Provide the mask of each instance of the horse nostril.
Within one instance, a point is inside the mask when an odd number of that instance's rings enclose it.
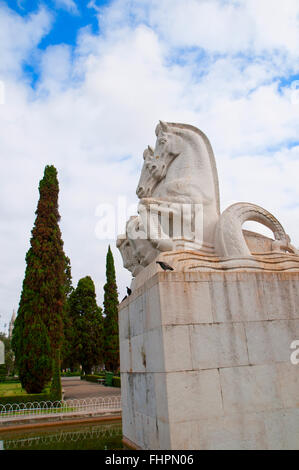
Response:
[[[137,195],[139,195],[143,193],[144,192],[144,188],[142,187],[138,187],[137,190]]]

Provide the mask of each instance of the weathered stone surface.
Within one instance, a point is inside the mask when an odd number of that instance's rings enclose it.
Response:
[[[128,372],[132,371],[132,358],[131,343],[129,339],[124,339],[126,340],[120,341],[120,356],[122,359],[122,371],[124,372]]]
[[[145,317],[146,313],[143,304],[144,300],[143,296],[140,295],[132,301],[129,305],[129,320],[130,336],[133,337],[144,333],[145,327]]]
[[[146,323],[145,326],[146,330],[154,329],[155,328],[160,327],[161,323],[160,302],[160,296],[159,287],[156,283],[146,291],[145,298]]]
[[[299,448],[298,432],[299,426],[299,398],[298,367],[290,363],[290,343],[299,337],[298,315],[295,304],[299,287],[299,273],[239,272],[152,272],[151,277],[143,278],[143,282],[121,306],[119,311],[123,407],[123,431],[125,436],[142,448],[159,449],[254,449]],[[270,296],[272,305],[277,307],[273,313],[268,305]]]
[[[133,382],[132,380],[133,376],[128,374],[125,372],[121,374],[121,386],[122,408],[122,416],[123,434],[129,439],[133,442],[137,441],[136,435],[135,416],[135,410],[133,390]]]
[[[145,372],[146,370],[145,353],[145,348],[146,334],[144,335],[139,335],[135,336],[130,339],[131,344],[132,356],[132,368],[133,372]],[[121,355],[120,357],[121,361],[122,361]],[[121,372],[122,370],[122,365],[121,367]]]
[[[178,371],[191,370],[193,369],[192,364],[191,349],[190,340],[189,329],[188,325],[171,325],[163,327],[163,338],[164,348],[165,366],[166,370],[171,371]]]
[[[241,415],[237,414],[226,416],[211,417],[197,421],[180,423],[180,425],[175,427],[175,432],[172,433],[172,449],[178,448],[189,450],[197,449],[206,450],[258,450],[267,448],[267,440],[265,434],[264,418],[261,414],[255,413]]]
[[[299,408],[290,408],[288,409],[284,409],[271,412],[263,413],[265,427],[266,449],[273,450],[298,450],[299,436]]]
[[[267,318],[263,302],[263,292],[259,279],[249,273],[244,273],[242,280],[237,279],[229,280],[229,277],[222,277],[222,282],[210,282],[213,311],[213,318],[215,322],[238,322],[246,320],[251,321],[265,319]],[[250,302],[250,311],[247,307]]]
[[[249,362],[246,344],[246,340],[244,326],[242,323],[232,323],[228,324],[195,325],[190,326],[191,350],[192,361],[193,369],[208,369],[241,365],[247,365]]]
[[[145,351],[146,355],[145,357],[146,365],[146,370],[149,372],[163,372],[165,369],[165,359],[163,341],[163,336],[162,327],[150,330],[146,333],[146,344],[145,342],[146,347]]]
[[[236,367],[220,369],[220,376],[224,410],[225,414],[230,414],[236,412],[242,413],[278,409],[283,408],[283,403],[280,391],[278,372],[274,364],[265,364],[263,365]]]
[[[274,362],[286,362],[290,363],[290,345],[294,338],[299,338],[299,320],[276,320],[274,321],[248,322],[245,326],[249,359],[250,364],[262,364]]]
[[[213,322],[211,300],[210,296],[209,283],[205,282],[192,283],[170,282],[165,283],[161,282],[159,285],[160,289],[161,308],[163,311],[163,316],[162,320],[163,324],[167,325],[211,323]]]
[[[168,410],[170,423],[176,423],[196,421],[209,416],[220,416],[223,412],[219,375],[219,371],[215,369],[209,370],[195,371],[168,372],[166,378],[168,398]]]
[[[129,308],[128,306],[124,308],[123,308],[121,317],[120,315],[119,318],[119,335],[120,341],[121,341],[130,337],[129,315]]]
[[[279,382],[281,393],[282,401],[285,408],[299,408],[299,365],[294,365],[290,363],[281,363],[276,365],[277,370],[278,372]]]

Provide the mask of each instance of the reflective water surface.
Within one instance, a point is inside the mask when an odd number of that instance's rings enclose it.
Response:
[[[27,431],[15,431],[0,433],[0,450],[23,450],[27,449],[34,450],[112,450],[123,449],[122,438],[122,432],[121,421],[101,424],[88,424],[60,426],[47,428],[43,428]]]

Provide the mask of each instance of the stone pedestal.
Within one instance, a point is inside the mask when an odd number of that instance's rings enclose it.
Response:
[[[161,272],[159,267],[154,264],[147,267],[142,279],[137,277],[133,293],[119,307],[119,320],[123,418],[123,437],[141,449],[299,449],[299,365],[293,365],[290,360],[292,341],[299,339],[299,271],[276,272],[266,271],[215,271]]]

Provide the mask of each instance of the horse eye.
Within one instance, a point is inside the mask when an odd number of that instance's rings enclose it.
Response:
[[[164,139],[160,139],[159,142],[161,144],[165,144],[166,142],[166,140]]]

